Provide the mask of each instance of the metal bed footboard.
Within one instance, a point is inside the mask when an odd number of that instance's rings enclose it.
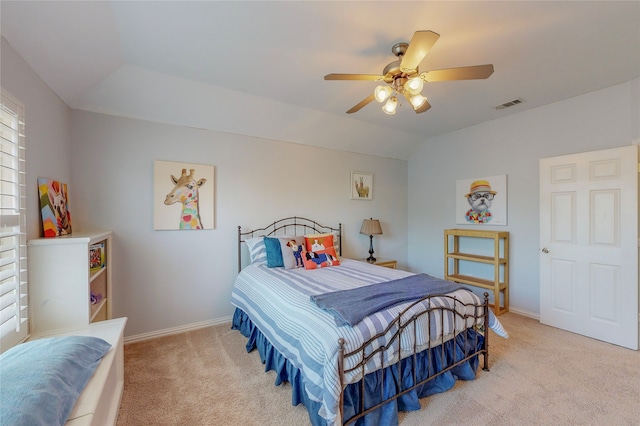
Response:
[[[481,354],[483,355],[483,370],[489,371],[488,363],[489,359],[489,295],[485,291],[483,303],[478,305],[472,304],[466,304],[448,295],[431,295],[417,301],[398,314],[397,318],[382,332],[372,337],[360,347],[350,352],[345,352],[345,339],[339,339],[338,367],[342,390],[339,403],[341,420],[344,425],[352,424],[360,418],[441,375],[455,367]],[[444,356],[445,348],[444,343],[449,340],[454,339],[461,333],[465,333],[465,347],[468,347],[468,336],[465,327],[451,335],[446,336],[442,330],[432,346],[434,339],[428,338],[428,344],[426,348],[417,349],[417,328],[415,322],[422,317],[426,316],[427,325],[426,329],[431,330],[430,322],[435,315],[439,315],[441,324],[446,313],[453,315],[455,331],[455,321],[462,321],[467,325],[470,318],[473,324],[482,325],[481,330],[484,339],[480,350],[475,350],[478,346],[477,335],[473,346],[474,350],[460,359],[455,359],[455,350],[453,361],[442,370],[417,383],[415,367],[412,372],[413,385],[403,389],[401,380],[394,395],[385,400],[383,394],[385,387],[385,374],[381,374],[380,398],[381,402],[365,410],[365,375],[366,366],[375,356],[379,356],[382,370],[398,363],[398,377],[402,377],[402,360],[413,357],[412,365],[416,365],[417,354],[423,351],[427,351],[427,361],[431,361],[431,349],[440,347]],[[345,375],[360,370],[359,378],[356,382],[360,388],[360,406],[362,410],[349,419],[344,419],[344,391],[347,385]],[[403,315],[414,306],[420,303],[425,303],[431,307],[430,298],[447,298],[452,299],[453,307],[441,306],[434,306],[403,320]],[[402,346],[399,341],[403,332],[408,328],[413,330],[413,349],[409,355],[401,357]],[[388,340],[387,344],[373,349],[373,342],[385,336],[393,327],[398,327]],[[345,369],[345,359],[352,356],[360,356],[361,360],[351,368]],[[394,362],[386,362],[387,352],[393,346],[396,341],[397,351]],[[457,305],[471,306],[475,307],[474,314],[463,314],[456,309]]]

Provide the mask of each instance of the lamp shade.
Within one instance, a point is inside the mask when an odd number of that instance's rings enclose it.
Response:
[[[424,84],[422,79],[419,77],[413,77],[408,80],[405,86],[407,90],[411,95],[415,95],[421,92]]]
[[[360,233],[366,235],[381,235],[382,231],[381,226],[379,220],[375,219],[365,219],[362,224],[361,228]]]
[[[409,99],[415,111],[416,110],[423,106],[424,104],[427,100],[428,99],[420,94],[417,94],[412,96]]]
[[[395,115],[398,102],[396,96],[391,96],[393,97],[389,98],[385,104],[382,109],[386,114],[391,115]]]
[[[387,100],[391,95],[393,91],[390,86],[377,86],[374,91],[374,96],[376,100],[376,101],[381,103]]]

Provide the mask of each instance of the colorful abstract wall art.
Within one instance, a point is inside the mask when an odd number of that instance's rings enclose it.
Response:
[[[213,166],[208,165],[161,161],[155,161],[154,166],[154,230],[193,230],[214,229],[214,184],[215,170]]]
[[[71,220],[71,215],[68,208],[68,193],[67,184],[47,178],[38,178],[38,185],[40,201],[41,216],[43,227],[44,237],[55,237],[63,235],[68,235],[72,233]]]

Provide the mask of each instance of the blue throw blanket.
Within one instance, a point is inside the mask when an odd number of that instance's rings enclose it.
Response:
[[[429,295],[444,294],[465,288],[461,285],[425,274],[418,274],[399,279],[347,290],[343,290],[322,294],[310,296],[312,302],[321,308],[332,313],[338,326],[349,325],[354,326],[367,316],[374,313],[401,303],[420,299]]]

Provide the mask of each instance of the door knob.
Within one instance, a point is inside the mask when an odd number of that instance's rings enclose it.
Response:
[[[545,247],[546,248],[542,248],[541,251],[546,254],[547,252],[548,254],[550,250],[549,249]]]

